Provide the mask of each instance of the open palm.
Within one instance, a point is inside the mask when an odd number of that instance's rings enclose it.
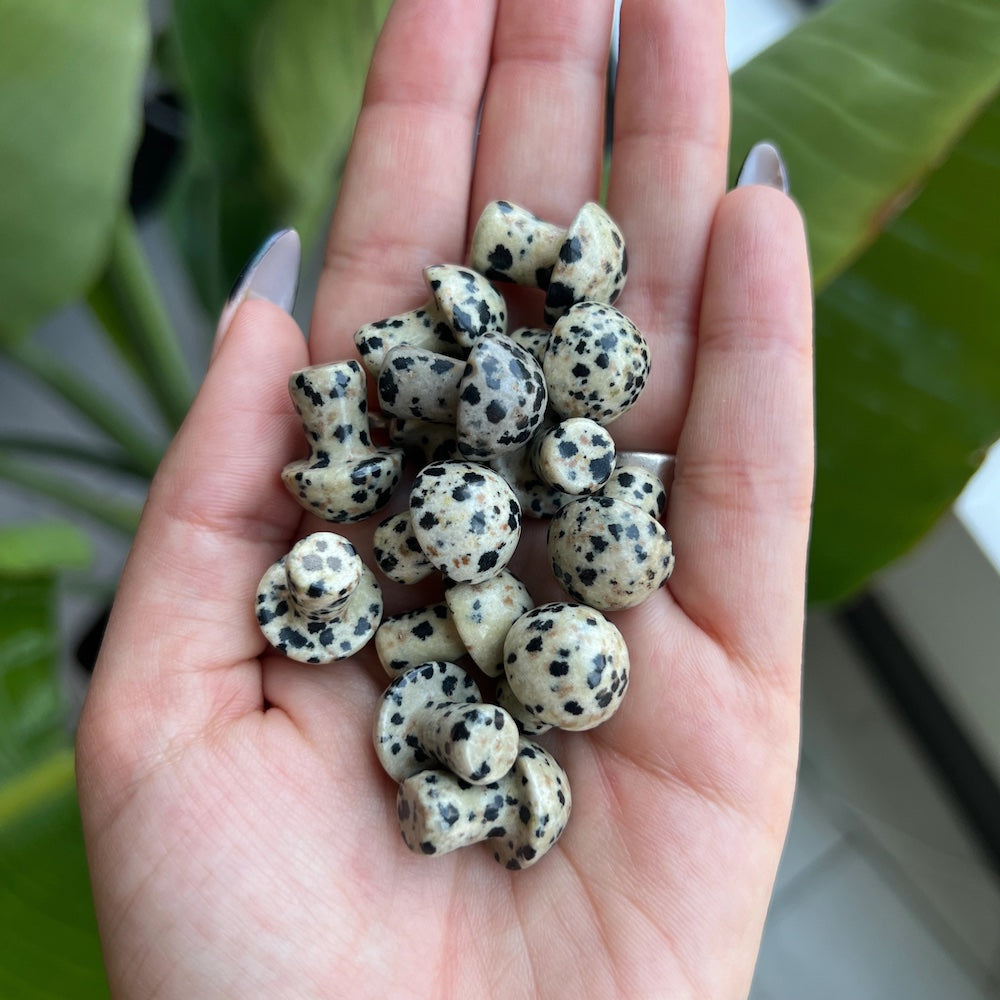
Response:
[[[666,517],[678,560],[671,583],[641,607],[613,616],[628,641],[632,665],[629,693],[614,719],[590,733],[542,737],[569,774],[575,806],[563,840],[531,870],[509,873],[478,847],[431,860],[406,851],[396,825],[392,784],[377,765],[369,734],[376,700],[387,679],[368,651],[356,661],[311,668],[265,652],[251,603],[259,576],[308,526],[277,478],[281,465],[302,452],[302,436],[284,386],[294,368],[353,356],[352,332],[364,323],[421,304],[421,267],[464,260],[469,227],[486,201],[504,197],[564,226],[599,190],[611,0],[397,0],[376,53],[331,233],[308,347],[287,314],[263,301],[243,304],[221,344],[188,419],[159,471],[121,587],[78,735],[81,801],[109,979],[120,996],[580,996],[738,997],[746,992],[790,807],[797,748],[798,682],[812,467],[810,296],[801,221],[792,203],[777,190],[747,186],[724,196],[728,110],[722,0],[624,1],[613,165],[606,203],[628,239],[631,271],[620,306],[645,334],[652,348],[653,378],[637,407],[612,427],[619,448],[677,452],[676,477]],[[389,613],[420,602],[390,588]]]

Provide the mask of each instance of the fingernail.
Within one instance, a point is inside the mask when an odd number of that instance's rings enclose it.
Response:
[[[290,313],[294,305],[297,290],[301,257],[301,245],[298,233],[293,229],[283,229],[269,236],[247,263],[236,280],[220,316],[215,335],[215,348],[222,341],[239,306],[248,299],[265,299]]]
[[[778,150],[772,143],[760,142],[752,147],[742,165],[736,183],[736,187],[758,184],[773,187],[788,195],[789,187],[786,166]]]

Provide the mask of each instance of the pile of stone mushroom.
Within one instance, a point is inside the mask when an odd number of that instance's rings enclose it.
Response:
[[[405,453],[419,457],[406,509],[383,520],[375,530],[371,558],[386,579],[413,585],[437,573],[444,581],[443,600],[384,618],[380,584],[353,545],[339,534],[318,531],[304,539],[264,574],[255,601],[261,631],[275,648],[300,662],[324,664],[352,656],[374,637],[375,652],[391,681],[376,710],[373,734],[378,761],[398,784],[397,812],[404,843],[418,853],[437,854],[489,840],[497,861],[514,870],[536,863],[557,840],[569,819],[570,785],[562,766],[534,738],[551,729],[590,730],[617,712],[629,683],[629,656],[620,631],[603,613],[638,605],[664,584],[674,567],[672,544],[660,522],[666,497],[657,475],[619,455],[607,426],[633,406],[649,378],[650,350],[636,326],[613,306],[626,281],[627,257],[621,231],[599,204],[587,203],[565,230],[505,201],[487,205],[473,235],[469,266],[437,265],[424,269],[429,296],[423,307],[361,327],[355,338],[360,358],[309,367],[291,375],[288,387],[309,443],[309,456],[284,467],[282,481],[306,510],[334,524],[358,521],[384,507],[401,482]],[[549,519],[547,550],[552,572],[571,600],[536,605],[524,585],[507,567],[519,543],[523,516]],[[500,281],[544,289],[544,326],[509,331]],[[367,379],[373,380],[389,444],[381,447],[371,437]],[[467,657],[496,687],[488,702],[471,675],[454,662]]]

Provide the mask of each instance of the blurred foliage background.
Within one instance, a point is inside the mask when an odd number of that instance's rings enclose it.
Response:
[[[144,200],[165,220],[202,306],[206,345],[231,278],[267,234],[285,224],[298,227],[307,248],[321,235],[353,126],[370,54],[389,0],[175,0],[154,23],[144,0],[0,0],[0,362],[55,394],[100,435],[99,448],[0,433],[0,480],[65,511],[65,517],[0,527],[0,922],[9,932],[0,965],[0,996],[90,996],[105,994],[75,802],[69,710],[55,670],[61,647],[57,614],[61,582],[91,560],[88,526],[97,523],[128,537],[138,518],[138,504],[117,486],[124,476],[143,486],[185,412],[200,373],[191,371],[136,227],[135,207]],[[914,544],[952,502],[1000,432],[1000,354],[995,347],[1000,301],[1000,232],[996,211],[1000,161],[1000,6],[993,0],[837,0],[733,75],[733,176],[751,144],[766,137],[780,146],[808,224],[816,285],[818,476],[810,576],[811,599],[831,603],[857,591],[871,574]],[[149,430],[98,388],[74,359],[47,352],[34,334],[44,318],[73,302],[85,302],[97,321],[109,359],[123,366],[150,415]],[[58,471],[68,463],[88,468],[92,484],[84,488]],[[163,182],[147,189],[148,163],[168,166]]]

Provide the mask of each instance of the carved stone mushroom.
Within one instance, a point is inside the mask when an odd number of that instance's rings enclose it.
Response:
[[[395,781],[399,782],[423,770],[444,766],[458,777],[473,784],[483,784],[500,779],[510,770],[518,753],[518,730],[510,716],[501,708],[483,703],[480,691],[471,677],[454,663],[430,662],[419,666],[394,679],[382,696],[373,724],[373,741],[380,764]]]
[[[378,567],[386,577],[400,584],[411,585],[419,582],[434,572],[434,567],[424,554],[413,532],[410,511],[405,510],[383,520],[376,528],[373,537],[373,556]]]
[[[532,609],[520,617],[509,630],[504,646],[504,668],[510,692],[524,707],[526,714],[541,723],[572,731],[589,730],[608,720],[620,707],[628,683],[629,657],[621,632],[598,611],[584,605],[562,602],[551,602]]]
[[[549,523],[547,545],[549,559],[554,575],[570,596],[600,610],[618,610],[635,606],[643,602],[669,579],[674,567],[672,542],[660,522],[635,505],[608,497],[595,496],[573,500],[561,509]]]
[[[410,510],[414,534],[429,561],[448,578],[455,581],[481,582],[498,573],[507,565],[515,550],[521,529],[521,513],[516,497],[501,476],[487,468],[465,462],[439,462],[426,466],[415,479],[410,496]]]
[[[473,785],[444,770],[423,771],[406,779],[400,784],[397,795],[397,814],[404,843],[414,852],[426,855],[441,855],[472,844],[490,841],[494,843],[493,859],[509,870],[524,869],[536,863],[552,848],[564,831],[572,808],[572,799],[567,775],[552,755],[538,744],[522,736],[517,757],[510,771],[501,780],[484,785]]]
[[[351,543],[333,532],[316,532],[299,541],[288,554],[272,565],[261,579],[256,596],[256,616],[263,634],[270,644],[293,660],[312,664],[329,663],[357,653],[372,638],[381,621],[383,606],[380,587],[372,572],[365,566]]]
[[[459,451],[463,457],[484,461],[527,444],[544,417],[547,401],[547,387],[542,369],[534,356],[508,338],[489,334],[475,340],[464,365],[448,357],[404,346],[394,348],[387,354],[377,379],[380,410],[396,417],[454,424]]]
[[[610,433],[594,421],[584,416],[567,419],[536,435],[532,442],[531,457],[533,469],[541,480],[560,492],[573,496],[595,494],[609,481],[615,468],[615,443]]]
[[[527,287],[547,288],[560,249],[567,235],[564,228],[542,220],[524,208],[503,200],[487,203],[478,219],[471,242],[470,263],[473,268],[492,281],[512,282]]]
[[[554,325],[543,361],[544,374],[548,385],[550,406],[562,418],[587,417],[604,426],[621,416],[636,403],[648,379],[650,368],[650,353],[644,337],[630,320],[611,306],[587,301],[575,305]]]
[[[369,431],[365,372],[357,361],[351,360],[309,367],[293,373],[289,380],[289,391],[310,445],[310,457],[289,463],[282,471],[282,480],[289,491],[307,511],[329,521],[348,522],[362,519],[386,503],[401,478],[403,449],[378,448],[372,443]]]
[[[445,604],[438,603],[385,619],[376,636],[375,645],[382,666],[390,676],[397,675],[427,660],[429,651],[436,653],[439,659],[455,660],[467,654],[486,675],[496,677],[503,673],[503,644],[508,630],[515,620],[534,604],[525,586],[508,570],[503,571],[480,583],[446,583]]]
[[[552,324],[572,306],[583,301],[611,304],[615,302],[625,286],[628,263],[623,235],[615,222],[599,204],[591,201],[582,207],[568,229],[556,259],[547,289],[545,303],[545,321]]]

